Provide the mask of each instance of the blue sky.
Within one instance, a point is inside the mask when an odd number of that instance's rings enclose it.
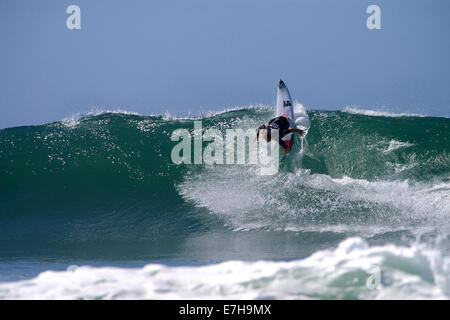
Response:
[[[252,104],[275,105],[277,81],[284,78],[294,98],[312,109],[340,109],[348,105],[395,112],[408,112],[442,116],[450,116],[449,76],[450,72],[450,2],[446,0],[421,0],[373,1],[357,0],[183,0],[148,1],[75,0],[0,0],[0,128],[50,122],[95,109],[123,109],[144,114],[160,114],[166,111],[177,114],[196,113]],[[69,30],[66,26],[66,7],[76,3],[81,9],[81,30]],[[381,7],[381,30],[368,30],[366,26],[367,8],[371,3]]]

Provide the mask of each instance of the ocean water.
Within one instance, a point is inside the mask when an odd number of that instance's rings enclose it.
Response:
[[[175,143],[170,140],[172,132],[179,128],[193,129],[193,120],[202,120],[203,129],[255,128],[273,116],[273,108],[260,106],[236,109],[189,118],[181,118],[168,115],[145,116],[128,112],[95,112],[48,124],[0,130],[0,299],[355,299],[448,299],[450,295],[450,119],[347,108],[340,111],[307,111],[311,126],[304,141],[297,137],[292,154],[283,162],[278,173],[270,176],[260,175],[256,165],[174,165],[169,157]]]

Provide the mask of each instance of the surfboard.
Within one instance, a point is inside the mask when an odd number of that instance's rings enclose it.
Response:
[[[288,89],[284,82],[280,79],[278,86],[277,95],[277,103],[276,116],[278,117],[283,113],[288,114],[289,118],[290,128],[295,126],[294,118],[294,114],[293,103]],[[288,147],[288,153],[291,150],[293,141],[294,135],[293,133],[289,133],[284,137],[282,139]]]

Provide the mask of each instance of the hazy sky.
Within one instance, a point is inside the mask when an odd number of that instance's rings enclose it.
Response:
[[[123,109],[144,114],[160,114],[167,111],[177,114],[196,113],[252,104],[275,105],[277,81],[282,77],[294,98],[312,109],[340,109],[348,105],[398,112],[409,112],[443,116],[450,116],[450,0],[398,0],[394,1],[336,0],[141,0],[70,0],[0,0],[0,128],[12,126],[50,122],[95,109]],[[81,30],[69,30],[66,26],[66,8],[73,3],[81,8]],[[368,30],[366,9],[371,3],[381,7],[381,30]]]

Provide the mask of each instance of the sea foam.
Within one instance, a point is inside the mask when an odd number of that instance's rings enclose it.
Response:
[[[93,268],[87,265],[65,271],[45,271],[33,279],[0,284],[0,299],[7,299],[448,299],[450,292],[450,261],[448,257],[443,257],[437,249],[429,249],[419,245],[404,247],[392,245],[370,247],[362,238],[348,238],[340,243],[335,249],[319,251],[305,259],[286,262],[262,261],[251,262],[231,261],[210,265],[190,267],[173,267],[157,264],[149,264],[142,268],[133,269],[110,267]]]

